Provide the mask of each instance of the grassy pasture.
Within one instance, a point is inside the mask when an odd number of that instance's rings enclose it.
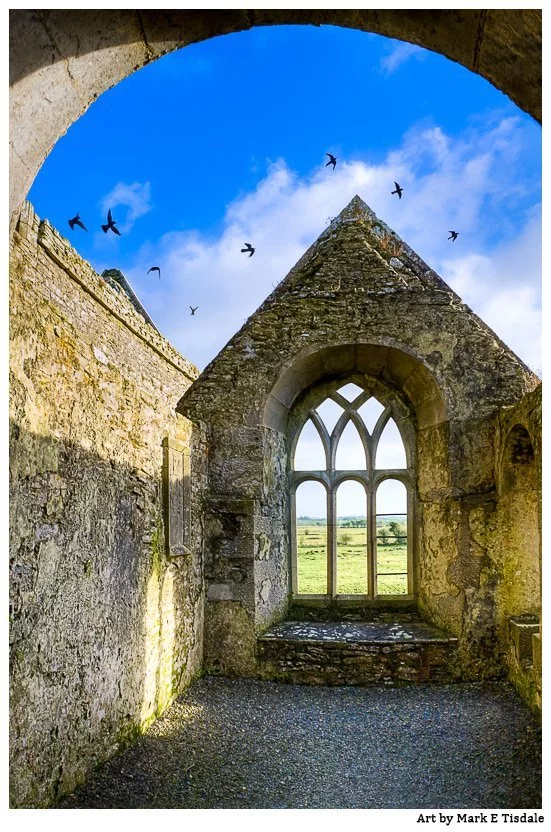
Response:
[[[327,590],[327,580],[326,527],[318,525],[298,525],[297,532],[298,577],[298,592],[306,594],[325,594]],[[337,534],[337,593],[342,594],[367,594],[366,528],[345,528],[339,527]],[[390,542],[386,545],[378,544],[378,572],[398,573],[407,571],[407,549],[405,540]],[[378,594],[398,595],[407,593],[407,583],[405,575],[392,574],[378,577]]]

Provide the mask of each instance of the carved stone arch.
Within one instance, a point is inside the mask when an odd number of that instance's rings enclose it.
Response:
[[[541,517],[541,473],[539,468],[536,441],[537,431],[522,418],[517,421],[512,417],[504,426],[501,445],[498,449],[497,460],[498,519],[501,527],[505,531],[504,542],[498,551],[505,560],[507,568],[503,570],[499,599],[508,615],[521,616],[511,620],[516,628],[521,621],[528,618],[536,627],[541,611],[542,576]],[[506,604],[500,599],[506,599]]]
[[[335,492],[345,481],[353,481],[359,483],[366,491],[369,484],[369,481],[367,477],[363,477],[354,471],[347,471],[343,470],[342,472],[336,472],[333,481]]]
[[[298,443],[302,434],[303,429],[307,425],[308,421],[311,421],[319,436],[325,455],[327,467],[329,456],[329,438],[326,430],[316,413],[309,411],[299,428],[292,433],[289,437],[290,443],[288,453],[288,457],[290,465],[294,471],[295,457]]]
[[[387,406],[379,418],[373,432],[372,437],[373,468],[376,468],[377,453],[380,440],[386,428],[392,419],[397,429],[403,445],[406,459],[406,467],[409,469],[413,467],[415,454],[415,432],[408,423],[406,418],[397,419],[392,406]]]
[[[363,599],[376,600],[378,591],[388,592],[393,582],[386,578],[386,586],[378,581],[376,498],[379,485],[389,478],[404,484],[407,496],[407,520],[408,530],[413,528],[415,511],[415,447],[417,421],[414,410],[402,391],[369,374],[355,372],[347,374],[343,373],[319,381],[303,391],[289,412],[288,431],[289,463],[288,467],[291,533],[291,576],[292,590],[298,601],[305,596],[298,594],[299,576],[298,528],[296,524],[296,490],[304,481],[311,480],[324,483],[327,496],[327,592],[333,603],[339,600],[339,571],[337,555],[338,497],[341,486],[347,482],[356,482],[364,489],[366,501],[366,594]],[[327,466],[326,471],[294,471],[294,456],[297,440],[308,420],[313,422],[324,444]],[[376,451],[381,436],[390,419],[394,420],[403,446],[406,452],[407,469],[381,469],[374,476]],[[356,429],[364,451],[365,463],[357,469],[336,469],[336,459],[339,445],[346,429],[351,423]],[[407,570],[398,581],[398,592],[405,591],[410,599],[414,594],[413,537],[407,532]],[[373,395],[384,408],[371,435],[357,410]],[[338,404],[343,410],[329,435],[316,409],[329,398]],[[351,401],[344,398],[338,391],[347,382],[354,382],[362,391]],[[347,603],[353,597],[346,595]]]
[[[388,480],[396,480],[401,482],[406,488],[406,490],[410,490],[413,488],[413,484],[411,474],[407,471],[403,469],[387,469],[373,475],[373,486],[375,491],[384,482]]]
[[[385,405],[392,399],[396,412],[396,421],[408,416],[416,428],[427,428],[447,422],[456,408],[455,396],[444,379],[440,379],[436,368],[428,366],[422,356],[414,356],[409,345],[363,344],[335,344],[321,348],[307,347],[294,357],[291,363],[281,369],[266,400],[260,420],[266,426],[288,436],[296,427],[296,419],[301,410],[313,409],[324,400],[330,388],[336,391],[347,379],[364,386],[368,382],[373,395]]]
[[[324,472],[311,472],[311,471],[295,472],[295,476],[291,487],[293,492],[295,492],[301,484],[308,481],[317,482],[324,486],[327,491],[329,484],[328,479]]]
[[[504,445],[503,452],[504,461],[513,464],[528,464],[533,462],[535,458],[534,449],[534,444],[529,429],[521,423],[517,423],[512,427],[507,435]]]
[[[371,32],[412,43],[440,53],[486,78],[537,120],[541,120],[541,10],[221,10],[22,10],[10,12],[11,159],[10,164],[10,214],[21,203],[43,161],[57,140],[99,95],[141,67],[165,54],[193,43],[262,25],[287,24],[335,25]]]
[[[371,452],[370,440],[364,425],[361,419],[357,414],[355,410],[349,409],[342,414],[332,433],[329,464],[331,470],[336,470],[336,459],[340,442],[345,431],[351,422],[357,430],[364,452],[366,461],[366,469],[371,470],[373,463]]]

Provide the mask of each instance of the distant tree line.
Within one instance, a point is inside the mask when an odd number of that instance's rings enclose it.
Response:
[[[407,534],[407,526],[405,522],[391,521],[390,522],[377,526],[377,533],[378,543],[384,546],[389,545],[403,544],[405,541],[404,539]]]
[[[403,544],[407,535],[407,525],[405,521],[393,520],[387,520],[383,518],[378,518],[376,531],[378,543],[384,546],[390,545]],[[351,518],[339,519],[337,522],[339,528],[346,529],[366,528],[366,518]],[[306,516],[297,517],[297,526],[309,526],[326,527],[326,520],[323,518],[313,518]],[[340,535],[339,542],[346,545],[353,539],[345,532]],[[303,529],[302,533],[308,536],[308,529]]]

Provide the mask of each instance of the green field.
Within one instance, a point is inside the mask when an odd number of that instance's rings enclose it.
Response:
[[[326,527],[322,525],[301,525],[297,525],[298,592],[304,594],[327,594],[327,582]],[[337,534],[337,594],[367,594],[366,528],[347,528],[339,527]],[[378,572],[399,573],[407,571],[407,550],[406,541],[397,541],[390,537],[386,544],[378,543],[377,562]],[[398,595],[407,593],[407,580],[405,575],[392,574],[378,577],[378,594]]]

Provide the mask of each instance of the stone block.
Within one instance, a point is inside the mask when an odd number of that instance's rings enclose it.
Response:
[[[531,615],[513,617],[509,619],[509,627],[510,635],[514,645],[516,657],[521,664],[527,666],[534,664],[533,657],[533,636],[539,636],[540,626],[538,617]]]

